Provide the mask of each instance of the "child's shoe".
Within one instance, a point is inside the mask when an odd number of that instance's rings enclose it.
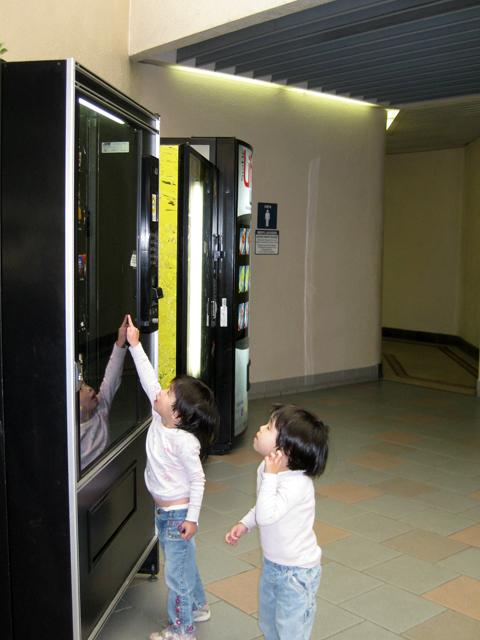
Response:
[[[155,632],[150,635],[150,640],[195,640],[195,635],[189,634],[181,634],[174,631],[169,628],[165,628],[162,632]]]
[[[195,610],[193,610],[194,620],[195,623],[200,622],[206,621],[210,619],[211,615],[208,603],[205,603],[203,606]]]

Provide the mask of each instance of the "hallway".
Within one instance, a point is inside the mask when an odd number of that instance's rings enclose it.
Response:
[[[323,576],[317,596],[317,611],[311,640],[452,640],[472,640],[480,636],[480,400],[473,396],[382,380],[375,382],[250,401],[249,431],[238,438],[234,451],[227,455],[208,458],[204,468],[208,479],[196,540],[198,563],[212,611],[211,620],[197,625],[197,640],[251,640],[263,637],[257,625],[257,587],[261,564],[258,533],[252,530],[235,548],[222,541],[226,532],[255,502],[255,480],[259,457],[251,447],[257,427],[266,421],[273,401],[298,403],[316,412],[331,427],[331,451],[325,475],[315,481],[317,500],[315,529],[322,551]],[[147,639],[150,633],[166,626],[166,589],[162,577],[152,584],[145,575],[136,577],[99,635],[99,640]]]
[[[384,337],[382,341],[382,355],[383,375],[384,379],[409,384],[471,395],[475,395],[478,375],[478,359],[468,354],[457,346],[429,343]]]

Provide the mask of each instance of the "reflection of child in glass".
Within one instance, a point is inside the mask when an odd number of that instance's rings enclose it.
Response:
[[[316,608],[315,597],[321,578],[321,551],[314,532],[315,504],[313,478],[322,474],[325,468],[328,452],[328,428],[313,413],[293,405],[275,405],[268,424],[263,425],[257,433],[253,443],[254,449],[265,457],[257,472],[257,505],[224,537],[227,543],[237,545],[239,539],[258,524],[263,554],[263,566],[259,587],[259,625],[266,640],[289,640],[295,638],[306,640],[310,637]]]
[[[115,394],[121,383],[121,379],[126,351],[127,316],[126,315],[118,331],[118,337],[112,351],[98,395],[91,387],[83,383],[79,392],[80,414],[80,452],[82,469],[102,453],[109,444],[109,432],[108,415]]]
[[[141,383],[152,403],[152,422],[149,428],[146,441],[147,463],[145,474],[145,482],[156,504],[156,520],[159,538],[165,557],[165,581],[168,587],[167,608],[169,619],[169,627],[160,633],[151,633],[150,640],[195,639],[195,623],[210,619],[210,612],[196,562],[195,535],[204,491],[205,477],[200,458],[207,453],[219,426],[219,414],[212,391],[202,382],[190,376],[179,376],[174,379],[168,389],[161,390],[156,374],[139,341],[139,332],[128,317],[127,337]]]

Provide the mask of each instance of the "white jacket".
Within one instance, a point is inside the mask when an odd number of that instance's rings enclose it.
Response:
[[[241,521],[250,530],[257,524],[259,528],[263,555],[272,562],[283,565],[310,568],[315,566],[320,562],[321,554],[313,528],[315,513],[315,501],[313,481],[301,471],[287,471],[276,474],[266,473],[264,460],[257,470],[257,504]]]
[[[153,497],[162,500],[175,500],[189,497],[188,511],[186,520],[198,523],[199,516],[205,485],[205,477],[200,458],[200,444],[195,435],[181,429],[170,429],[165,427],[160,416],[153,408],[153,403],[161,388],[156,374],[140,343],[134,347],[130,349],[143,388],[147,394],[152,404],[152,421],[147,434],[146,443],[147,463],[145,471],[145,481],[147,488]]]

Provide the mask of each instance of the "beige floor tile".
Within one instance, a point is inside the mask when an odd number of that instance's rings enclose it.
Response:
[[[480,548],[480,523],[457,533],[450,535],[450,539],[462,542],[471,546],[475,547]]]
[[[384,433],[373,436],[373,437],[383,441],[389,442],[402,445],[409,444],[424,439],[424,437],[412,433],[408,433],[401,431],[391,431]]]
[[[261,548],[257,548],[239,555],[237,557],[243,561],[256,567],[261,569],[263,566],[263,554]]]
[[[318,544],[321,547],[331,542],[344,538],[348,537],[352,534],[333,526],[315,520],[313,528],[317,538]]]
[[[402,421],[420,425],[428,424],[439,420],[438,416],[431,416],[420,414],[407,414],[400,416],[396,416],[395,419]]]
[[[333,499],[338,500],[347,504],[354,504],[370,498],[376,497],[383,494],[384,492],[380,490],[346,481],[341,482],[316,489],[316,493],[320,494]]]
[[[436,603],[480,621],[480,581],[474,579],[466,576],[461,576],[421,596],[426,599]]]
[[[363,446],[362,449],[370,453],[376,453],[392,457],[400,457],[408,454],[414,451],[411,447],[396,443],[384,441],[374,442]]]
[[[468,495],[468,497],[469,497],[480,500],[480,490],[478,491],[476,491]]]
[[[350,404],[354,401],[346,398],[338,397],[330,396],[332,397],[324,397],[316,403],[320,405],[335,406],[340,406]],[[322,419],[326,419],[325,416],[322,416]]]
[[[228,487],[227,486],[220,483],[215,482],[207,478],[205,484],[205,488],[204,493],[206,494],[224,490],[228,489]]]
[[[405,461],[377,453],[373,453],[346,460],[349,462],[379,471],[407,464]]]
[[[414,403],[415,404],[419,406],[432,407],[440,407],[442,408],[451,406],[450,402],[446,401],[447,400],[442,400],[430,398],[426,398],[421,400]]]
[[[263,457],[255,451],[247,449],[238,449],[222,457],[223,461],[231,464],[237,466],[244,466],[249,464],[256,463],[260,464],[263,459]]]
[[[404,498],[415,498],[415,497],[423,494],[432,492],[437,490],[436,488],[428,485],[404,478],[394,478],[374,484],[373,487],[385,493],[389,493]]]
[[[403,636],[409,640],[472,640],[480,638],[480,622],[468,616],[463,615],[452,610],[447,610],[439,615],[403,633]]]
[[[480,448],[480,436],[466,436],[455,441],[459,444],[465,445],[470,447],[479,448]]]
[[[467,548],[467,546],[463,543],[449,539],[432,532],[417,529],[381,543],[386,546],[433,563],[448,557]]]
[[[208,584],[205,589],[248,614],[251,614],[258,611],[258,587],[261,571],[260,569],[256,568],[249,571],[244,572],[226,579]]]

